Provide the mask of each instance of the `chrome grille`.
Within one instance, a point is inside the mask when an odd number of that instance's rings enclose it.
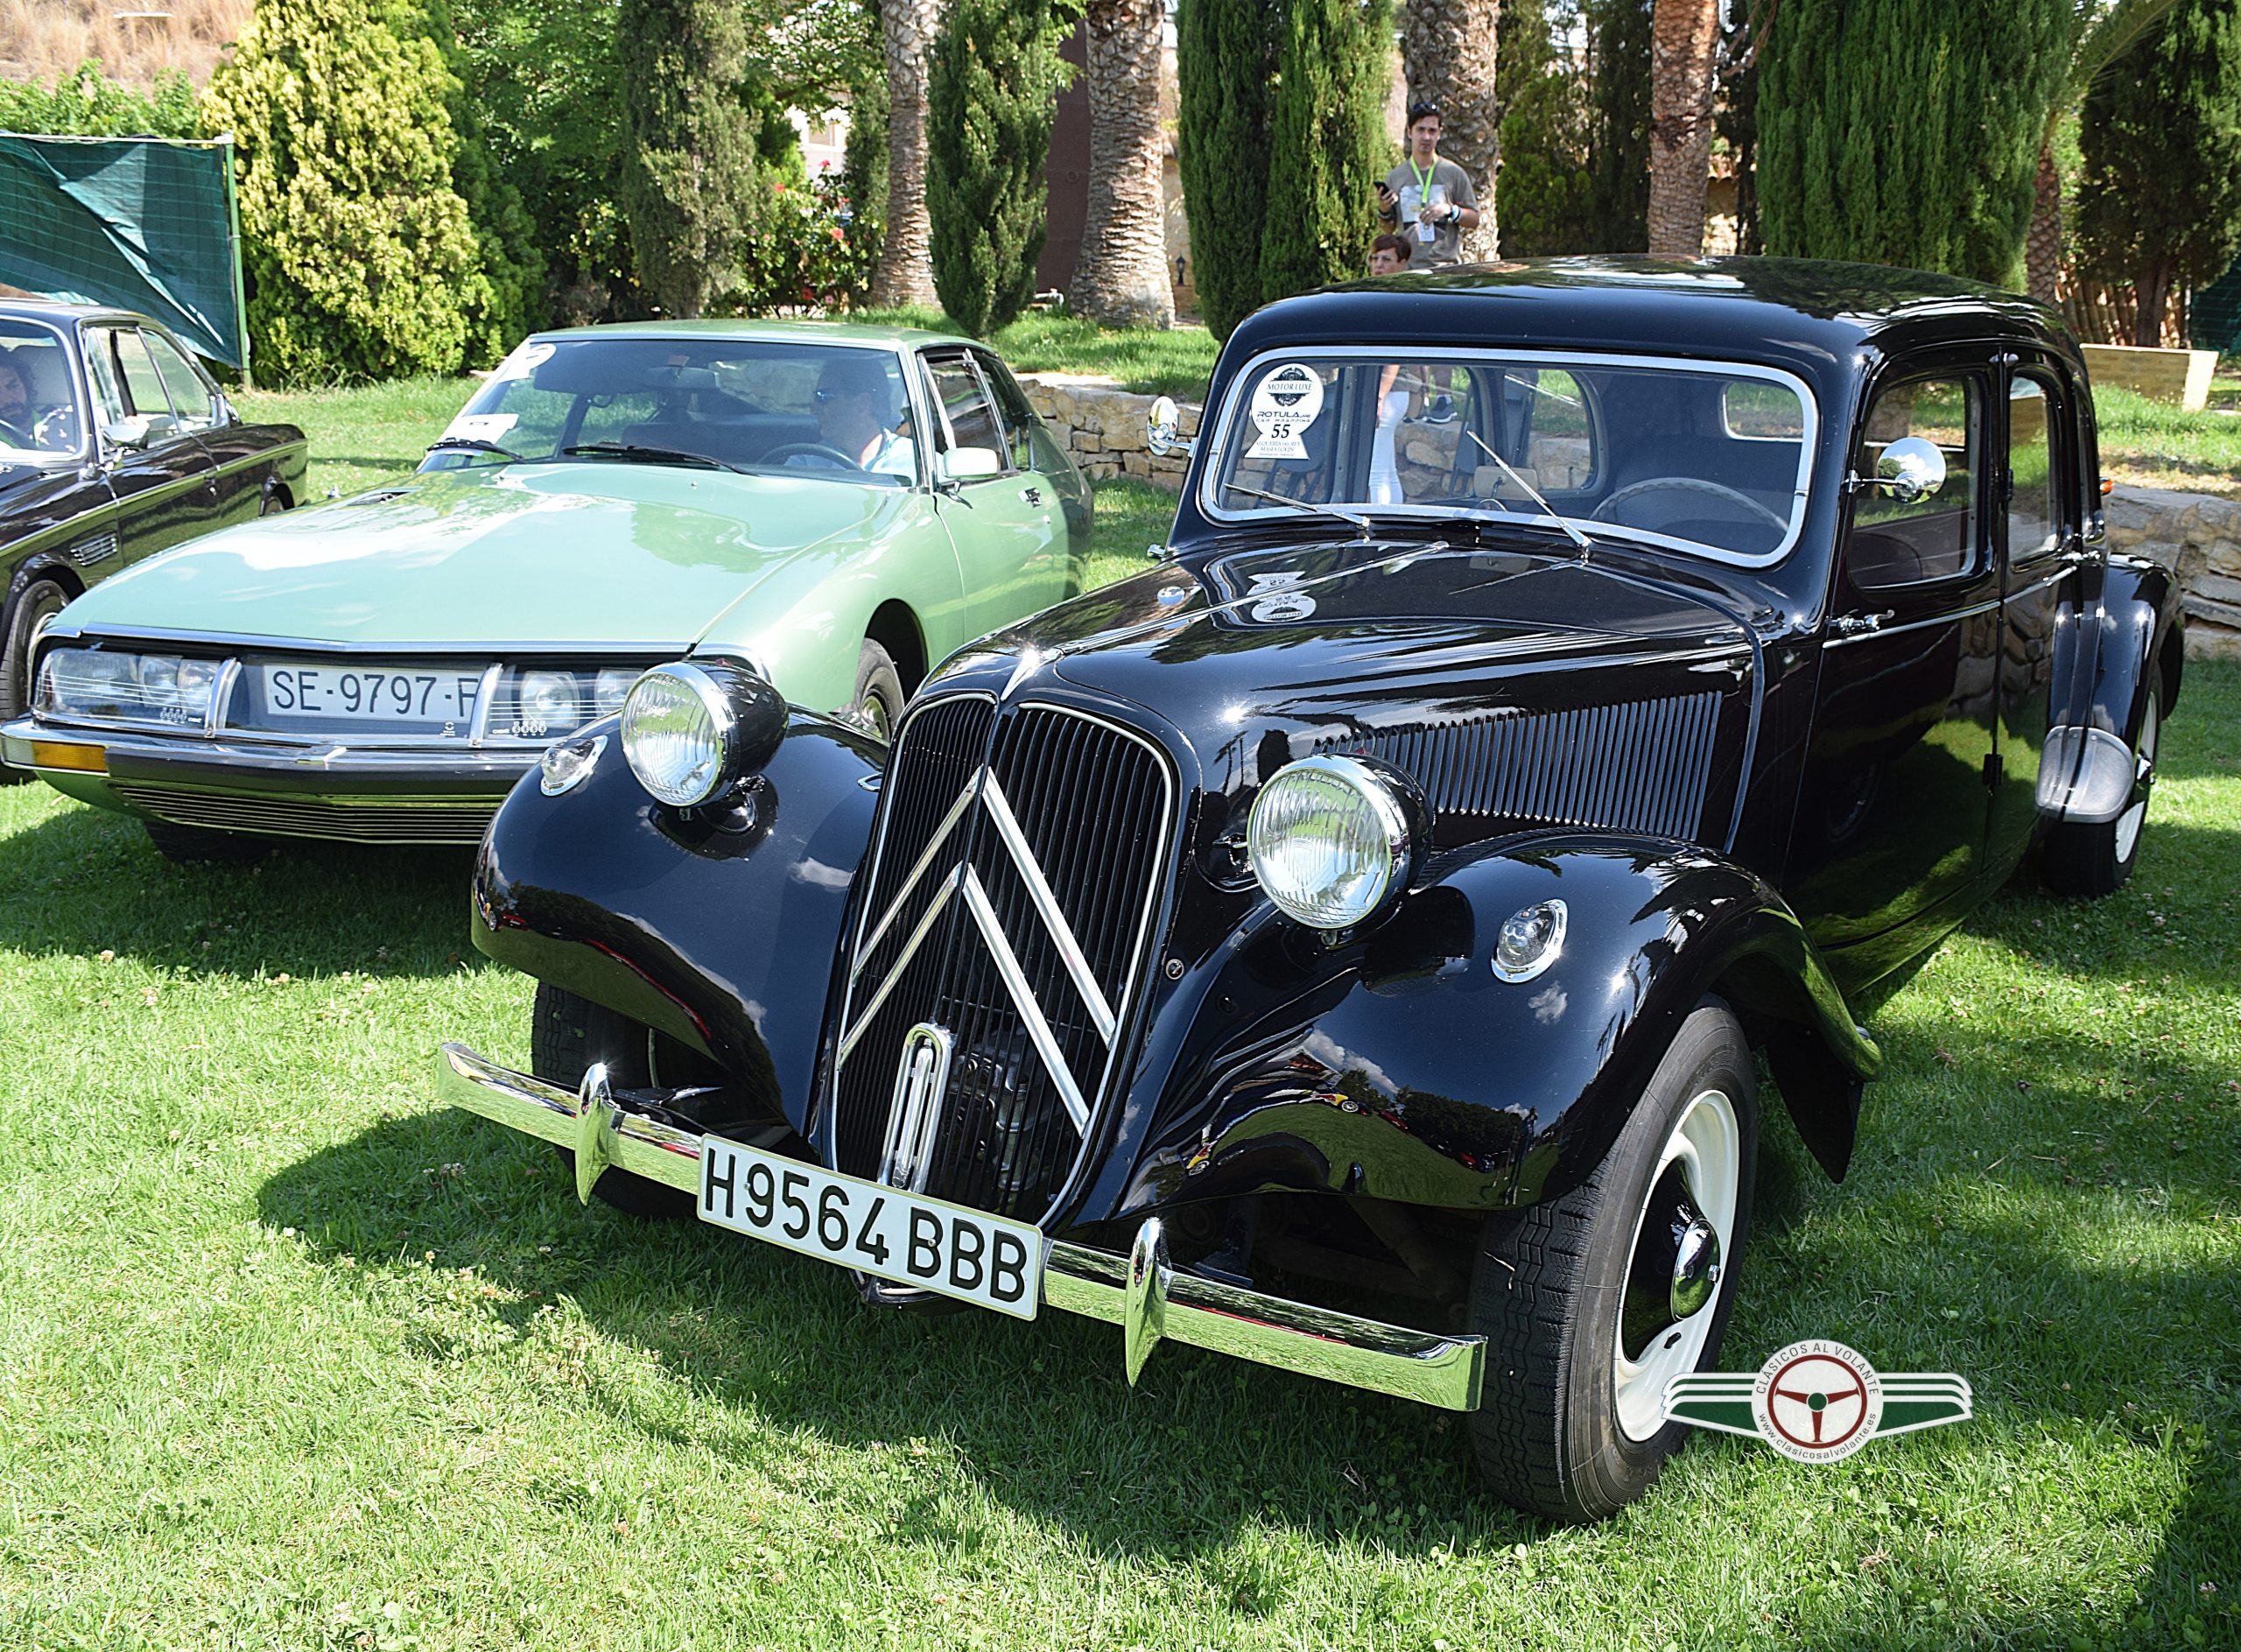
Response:
[[[836,1167],[1023,1220],[1039,1220],[1064,1186],[1112,1078],[1172,854],[1174,785],[1164,755],[1142,736],[1066,709],[1035,702],[1003,708],[977,695],[936,701],[916,711],[903,729],[887,778],[879,847],[849,967],[831,1092],[832,1152]],[[949,1040],[945,1082],[935,1094],[897,1076],[920,1029],[938,1029]],[[935,1120],[893,1116],[904,1106],[938,1109]],[[896,1144],[918,1142],[927,1149],[896,1156]]]
[[[265,835],[306,837],[370,844],[479,844],[497,805],[485,799],[468,803],[386,799],[364,804],[136,784],[111,781],[111,789],[131,807],[177,825]]]
[[[1318,742],[1316,750],[1375,756],[1409,774],[1425,792],[1435,813],[1472,814],[1622,830],[1692,840],[1699,830],[1711,765],[1720,696],[1708,692],[1662,699],[1543,713],[1511,713],[1443,723],[1418,724]]]

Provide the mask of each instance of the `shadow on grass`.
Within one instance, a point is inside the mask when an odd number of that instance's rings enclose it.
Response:
[[[431,976],[487,965],[468,940],[467,895],[474,851],[465,847],[376,847],[311,841],[284,844],[253,868],[174,865],[158,854],[137,820],[105,811],[72,805],[0,840],[0,946],[35,956],[90,957],[104,950],[191,975],[252,976],[282,970],[303,977],[346,970]]]

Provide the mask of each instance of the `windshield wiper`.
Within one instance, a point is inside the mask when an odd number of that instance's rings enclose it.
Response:
[[[745,474],[742,467],[705,454],[657,446],[608,441],[569,446],[561,450],[565,454],[613,457],[625,460],[689,464]]]
[[[1370,537],[1372,524],[1368,517],[1340,510],[1335,508],[1254,488],[1232,481],[1226,481],[1222,485],[1225,489],[1239,492],[1302,510],[1325,515],[1344,522],[1355,528],[1365,540]]]
[[[1575,524],[1555,510],[1546,497],[1474,432],[1465,426],[1464,432],[1501,468],[1504,473],[1534,501],[1579,549],[1582,561],[1585,561],[1591,553],[1591,541]]]
[[[509,461],[523,461],[525,457],[495,442],[482,439],[461,436],[445,436],[439,438],[426,449],[429,453],[445,450],[465,450],[495,454]]]

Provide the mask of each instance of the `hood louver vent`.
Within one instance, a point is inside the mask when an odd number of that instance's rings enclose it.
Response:
[[[115,532],[103,532],[79,540],[68,547],[67,555],[81,567],[91,567],[115,554],[120,546]]]
[[[1436,812],[1600,827],[1693,840],[1700,826],[1720,696],[1705,692],[1663,699],[1541,714],[1507,714],[1446,723],[1420,724],[1317,742],[1316,752],[1373,756],[1402,770],[1416,781]]]

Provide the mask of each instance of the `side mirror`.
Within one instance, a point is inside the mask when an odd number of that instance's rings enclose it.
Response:
[[[995,450],[978,446],[959,446],[941,454],[939,461],[944,481],[958,482],[984,479],[999,475],[1002,469],[1002,460]]]
[[[1946,482],[1948,473],[1943,453],[1936,445],[1922,437],[1906,437],[1887,444],[1879,457],[1874,485],[1886,487],[1900,503],[1911,503],[1938,492]]]
[[[1154,456],[1166,456],[1172,452],[1188,456],[1192,450],[1192,441],[1179,435],[1179,410],[1173,397],[1162,396],[1155,400],[1148,413],[1148,445]]]
[[[173,433],[177,422],[171,414],[138,414],[109,423],[102,427],[103,439],[112,446],[133,450],[144,449],[152,442]]]

